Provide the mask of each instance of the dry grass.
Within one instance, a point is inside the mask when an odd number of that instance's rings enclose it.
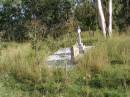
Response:
[[[82,57],[78,63],[78,67],[82,70],[80,71],[92,72],[96,72],[94,73],[99,72],[102,70],[103,70],[103,69],[108,63],[107,49],[104,47],[98,47],[91,49],[91,51],[89,53],[85,54],[83,58]]]
[[[96,47],[92,49],[89,53],[85,54],[79,61],[78,59],[77,68],[78,69],[75,69],[66,73],[65,70],[59,69],[55,70],[51,70],[46,67],[48,66],[44,63],[44,59],[45,61],[47,55],[51,50],[54,51],[60,47],[65,47],[70,45],[74,43],[75,38],[68,44],[66,43],[70,40],[67,40],[67,35],[64,40],[62,36],[60,39],[54,40],[47,40],[46,42],[42,43],[40,48],[38,52],[38,64],[37,64],[35,55],[34,51],[31,46],[31,44],[27,43],[22,44],[12,43],[6,44],[9,45],[5,48],[1,49],[0,60],[0,75],[4,75],[5,74],[9,75],[7,77],[3,77],[3,80],[0,79],[0,84],[4,82],[5,84],[4,84],[6,88],[10,87],[9,90],[10,90],[15,87],[16,88],[14,92],[18,91],[18,93],[14,94],[13,97],[41,97],[46,94],[46,97],[58,97],[59,95],[63,95],[63,97],[84,97],[88,96],[93,97],[108,97],[105,95],[113,95],[109,97],[130,97],[128,96],[124,96],[126,91],[126,93],[128,93],[130,84],[129,85],[130,79],[130,46],[129,41],[130,43],[130,38],[126,36],[115,37],[106,40],[100,39],[100,36],[93,37],[86,39],[85,35],[82,41],[87,41],[86,44],[90,42],[90,44],[96,44]],[[3,95],[6,92],[4,91]],[[117,93],[120,92],[120,94]],[[7,97],[9,96],[4,96]]]
[[[16,46],[12,46],[12,45],[5,49],[1,51],[0,62],[0,72],[3,73],[9,73],[13,75],[17,80],[28,83],[29,84],[31,84],[37,82],[46,81],[49,76],[49,74],[50,74],[48,70],[49,70],[45,64],[44,59],[45,61],[45,51],[43,50],[41,50],[37,53],[39,54],[38,59],[38,64],[37,64],[35,55],[33,49],[32,49],[30,44],[26,43],[28,44],[21,44]]]
[[[82,71],[89,72],[87,71],[96,72],[94,73],[102,71],[105,68],[109,67],[110,64],[130,64],[130,48],[129,41],[130,43],[130,38],[125,36],[121,36],[119,37],[114,37],[103,42],[99,42],[95,48],[93,49],[91,49],[91,51],[83,56],[84,57],[80,59],[78,63],[78,68],[82,69],[80,70]]]

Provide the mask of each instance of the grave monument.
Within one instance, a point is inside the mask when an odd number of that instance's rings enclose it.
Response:
[[[78,45],[79,53],[84,53],[85,46],[83,44],[81,38],[81,30],[79,26],[78,27],[77,31],[78,35],[78,42],[77,40]]]
[[[65,48],[61,48],[56,52],[48,57],[47,60],[47,65],[48,63],[50,67],[54,67],[52,66],[57,67],[57,66],[61,67],[64,67],[65,64],[67,67],[68,68],[74,67],[72,66],[76,63],[74,63],[77,58],[82,57],[83,54],[90,50],[93,46],[87,46],[83,45],[81,37],[81,30],[79,26],[78,25],[77,32],[77,39],[76,44],[71,47]]]
[[[83,54],[85,51],[85,47],[82,42],[81,35],[81,30],[79,26],[78,25],[77,32],[77,40],[76,44],[72,46],[71,51],[71,57],[72,63],[75,59],[75,58],[81,54]]]

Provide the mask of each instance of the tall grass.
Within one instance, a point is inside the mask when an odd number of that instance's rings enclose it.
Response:
[[[94,70],[96,72],[104,69],[101,68],[108,66],[106,65],[109,64],[128,64],[126,65],[130,64],[130,46],[129,41],[130,43],[130,38],[125,36],[126,37],[122,36],[119,36],[121,37],[115,37],[107,40],[103,42],[98,42],[98,44],[95,48],[91,49],[92,50],[88,52],[79,60],[78,65],[80,68],[84,69],[88,70],[86,69]]]
[[[78,66],[81,70],[82,71],[93,72],[97,73],[95,72],[99,72],[104,69],[102,68],[104,67],[108,64],[108,60],[107,51],[106,47],[96,47],[92,49],[91,50],[91,51],[83,56],[83,58],[81,58],[78,62]]]
[[[76,34],[68,35],[68,34],[60,37],[56,39],[50,37],[42,42],[39,43],[40,47],[38,50],[38,63],[37,65],[35,54],[30,43],[16,44],[18,43],[6,43],[1,47],[0,52],[1,50],[0,59],[0,86],[2,82],[4,87],[10,89],[14,90],[13,92],[18,91],[11,97],[75,97],[129,97],[130,81],[130,46],[129,41],[130,43],[130,38],[126,36],[115,37],[108,39],[104,40],[98,33],[93,37],[89,37],[89,34],[86,32],[82,33],[83,41],[86,45],[95,45],[95,47],[88,52],[81,58],[77,61],[76,68],[71,70],[66,73],[64,69],[60,68],[53,70],[47,67],[45,61],[48,55],[54,52],[58,49],[62,47],[69,47],[75,44],[76,38]],[[8,97],[7,95],[3,97]]]
[[[97,46],[87,53],[80,59],[79,58],[77,65],[77,70],[78,68],[79,72],[82,72],[85,78],[88,79],[87,84],[89,86],[92,88],[103,89],[107,89],[107,91],[106,92],[102,91],[101,95],[99,94],[96,96],[93,95],[92,97],[129,97],[128,94],[128,90],[130,86],[130,50],[130,46],[129,41],[130,43],[130,38],[126,36],[122,36],[118,37],[114,37],[103,42],[98,42]],[[115,91],[120,91],[120,94],[116,93]],[[113,92],[108,92],[109,90],[113,90]],[[104,92],[105,94],[102,93]],[[110,96],[107,96],[108,95]]]
[[[49,68],[48,67],[45,61],[48,55],[49,54],[59,48],[60,42],[56,45],[56,42],[57,40],[52,41],[51,39],[50,42],[45,41],[40,43],[40,47],[38,51],[38,63],[37,65],[35,53],[30,43],[26,43],[22,44],[13,43],[9,44],[7,48],[3,48],[1,49],[0,62],[0,75],[5,75],[5,79],[3,80],[10,79],[6,82],[8,83],[4,82],[5,86],[9,87],[14,88],[14,87],[19,89],[20,86],[20,90],[25,91],[29,91],[27,92],[33,93],[34,91],[38,91],[38,95],[50,95],[50,94],[62,92],[66,85],[66,76],[64,70],[61,69],[57,70],[53,70]],[[52,45],[56,46],[55,45],[58,47],[53,49]],[[7,74],[10,77],[6,77]],[[17,82],[18,86],[14,84],[16,84]],[[33,97],[37,97],[37,95],[35,94],[36,96]],[[23,95],[21,94],[20,94],[21,96]],[[1,79],[0,82],[1,84]],[[16,81],[11,81],[14,80]],[[62,41],[64,41],[63,39]],[[22,84],[24,85],[21,85]]]

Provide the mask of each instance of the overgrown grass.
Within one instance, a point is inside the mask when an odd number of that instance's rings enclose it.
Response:
[[[129,41],[130,43],[130,37],[124,36],[114,37],[110,39],[103,39],[98,33],[93,37],[89,37],[89,33],[83,33],[82,35],[84,43],[88,45],[95,45],[96,47],[92,49],[87,53],[83,57],[77,61],[76,68],[67,72],[63,68],[53,69],[48,68],[45,62],[48,55],[52,53],[58,49],[62,47],[69,47],[75,44],[76,38],[76,34],[66,35],[62,36],[56,39],[49,37],[43,42],[39,42],[40,46],[38,50],[38,59],[36,59],[34,49],[32,49],[31,43],[24,43],[20,44],[16,43],[4,43],[1,45],[0,54],[0,97],[130,97],[130,46]]]
[[[100,96],[91,96],[94,97],[129,97],[128,92],[129,92],[130,82],[130,46],[129,41],[130,43],[130,38],[125,36],[119,36],[121,37],[116,37],[109,39],[108,38],[105,42],[99,43],[101,45],[98,45],[90,51],[90,52],[86,54],[80,59],[78,61],[77,70],[78,68],[79,72],[82,72],[85,78],[89,80],[87,85],[95,89],[95,88],[99,90],[101,89],[105,89],[109,90],[105,92],[109,93],[111,94],[103,94],[103,91],[102,91]],[[109,91],[111,92],[108,92]],[[107,96],[108,95],[110,96]]]

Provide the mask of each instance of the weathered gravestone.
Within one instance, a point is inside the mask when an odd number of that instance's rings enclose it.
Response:
[[[78,44],[79,53],[84,53],[85,47],[82,42],[81,35],[81,30],[79,26],[78,27],[77,31],[78,35],[78,42],[77,40]]]
[[[80,27],[78,27],[77,32],[77,36],[78,36],[76,44],[71,47],[67,48],[62,48],[60,49],[52,55],[49,56],[47,60],[47,62],[49,65],[50,66],[58,66],[62,67],[67,64],[68,67],[70,67],[75,64],[73,63],[76,58],[83,55],[83,54],[93,47],[94,46],[84,46],[81,40],[82,40],[81,37],[81,31]]]
[[[77,39],[77,43],[76,44],[72,46],[71,51],[71,57],[72,63],[75,59],[75,58],[79,56],[79,55],[84,53],[85,51],[85,47],[82,42],[81,35],[81,30],[79,26],[78,25],[77,34],[78,38]]]

